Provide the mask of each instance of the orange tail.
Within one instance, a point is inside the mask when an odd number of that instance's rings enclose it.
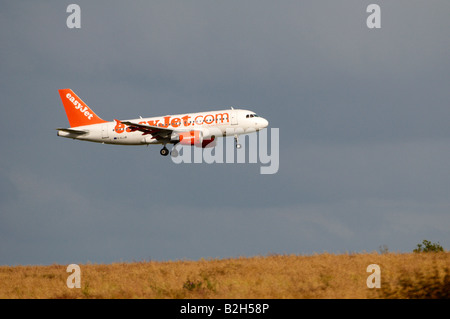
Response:
[[[75,127],[106,122],[95,114],[71,89],[60,89],[59,93],[67,115],[69,121],[70,127]]]

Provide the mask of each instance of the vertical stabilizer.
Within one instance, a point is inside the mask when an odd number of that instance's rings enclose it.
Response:
[[[94,113],[71,89],[60,89],[59,93],[67,115],[69,121],[70,127],[75,127],[87,125],[103,123],[106,122]]]

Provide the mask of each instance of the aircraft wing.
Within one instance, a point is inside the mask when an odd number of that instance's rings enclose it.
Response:
[[[154,137],[152,138],[159,140],[159,139],[163,139],[170,138],[170,136],[174,130],[163,127],[158,126],[154,126],[145,124],[141,124],[135,123],[128,121],[118,121],[121,123],[126,125],[130,127],[131,132],[138,131],[142,132],[144,136],[145,135],[150,134]]]

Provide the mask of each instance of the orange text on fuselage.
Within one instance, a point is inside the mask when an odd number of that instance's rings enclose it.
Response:
[[[161,127],[166,128],[171,127],[175,128],[182,127],[187,127],[196,125],[209,124],[207,125],[218,124],[229,123],[229,113],[216,113],[218,114],[196,115],[197,116],[186,115],[182,117],[178,117],[166,116],[161,119],[144,121],[142,121],[137,124],[144,124],[148,125]],[[115,127],[115,133],[122,133],[126,130],[127,132],[131,132],[131,130],[128,126],[118,121]]]

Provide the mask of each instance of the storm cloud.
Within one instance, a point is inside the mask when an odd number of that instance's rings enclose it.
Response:
[[[450,89],[449,1],[377,1],[381,9],[381,29],[369,29],[366,24],[368,1],[245,1],[198,1],[76,1],[81,9],[81,29],[66,28],[68,2],[3,1],[0,12],[1,147],[0,167],[0,264],[34,264],[71,263],[210,258],[273,253],[309,254],[319,252],[373,251],[386,244],[391,251],[410,251],[424,239],[439,241],[446,250],[450,245],[450,165]],[[280,128],[279,172],[271,175],[260,175],[260,164],[177,164],[159,155],[159,146],[139,147],[103,145],[58,138],[54,128],[69,126],[57,89],[71,88],[104,120],[125,119],[221,109],[232,107],[250,109],[268,119],[270,128]]]

